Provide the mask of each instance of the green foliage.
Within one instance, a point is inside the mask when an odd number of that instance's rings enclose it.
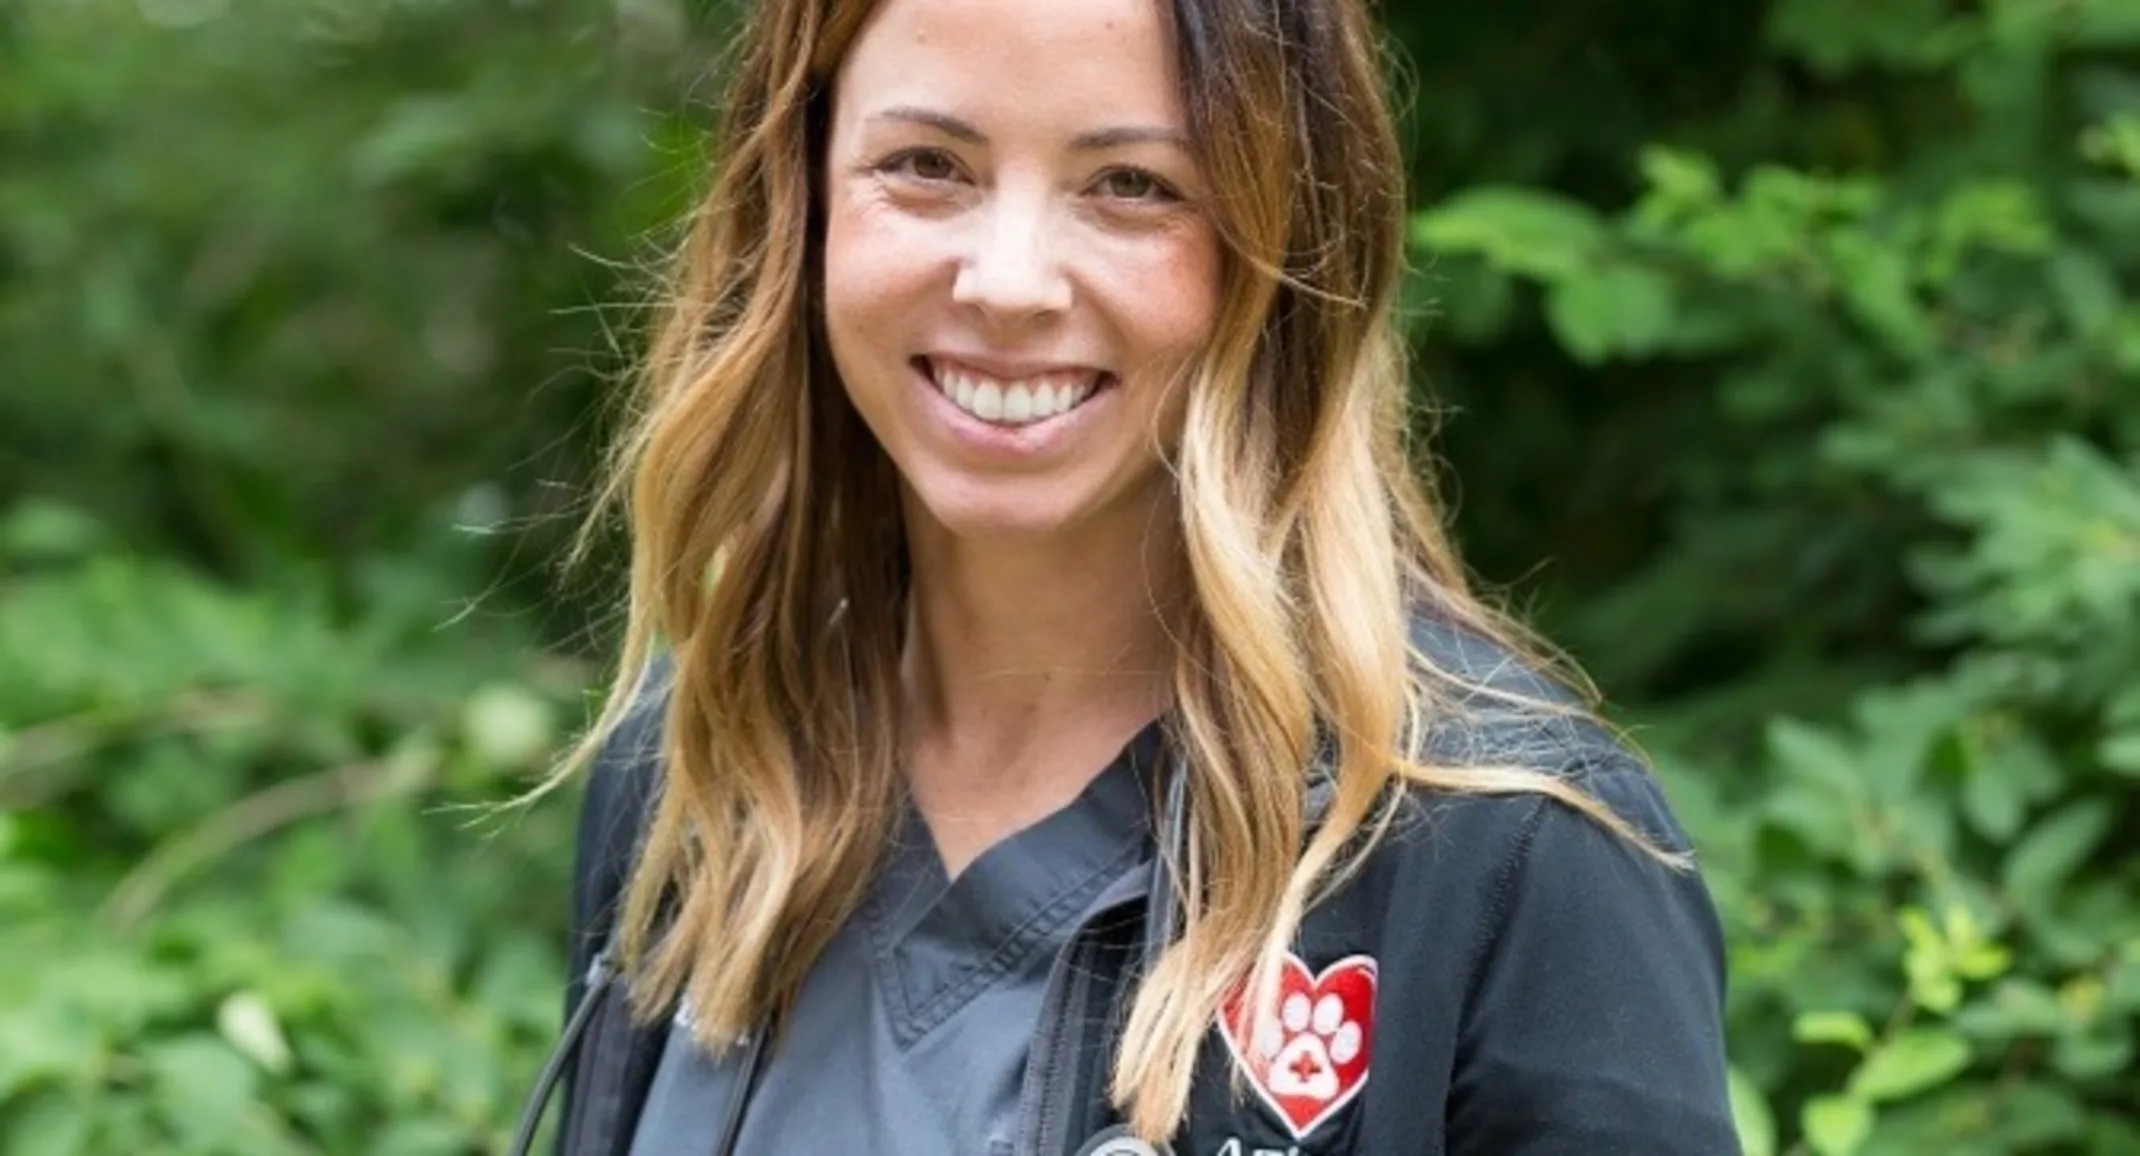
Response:
[[[579,672],[512,664],[497,638],[419,642],[434,623],[380,608],[340,621],[315,598],[239,591],[114,547],[74,555],[0,555],[0,913],[9,959],[45,962],[0,973],[0,1152],[463,1152],[494,1147],[556,1021],[557,922],[569,817],[555,807],[488,835],[467,808],[541,766],[560,737],[556,707]]]
[[[681,104],[694,45],[681,13],[658,4],[190,0],[35,0],[0,6],[0,957],[0,1153],[439,1153],[497,1150],[557,1025],[571,807],[562,797],[522,814],[492,812],[555,757],[588,678],[556,613],[538,619],[545,566],[567,528],[616,356],[603,307],[638,289],[626,261],[694,179]]]
[[[1776,62],[1899,100],[1878,129],[1877,164],[1766,160],[1759,139],[1736,139],[1754,159],[1730,166],[1665,131],[1629,155],[1635,188],[1617,205],[1517,185],[1468,190],[1421,208],[1412,235],[1439,265],[1442,287],[1504,304],[1488,314],[1448,306],[1461,338],[1481,347],[1521,340],[1532,315],[1569,362],[1622,383],[1631,399],[1577,436],[1624,437],[1614,420],[1669,427],[1677,441],[1649,481],[1677,561],[1633,565],[1565,619],[1582,652],[1609,655],[1646,626],[1666,636],[1622,671],[1668,688],[1649,717],[1727,916],[1734,963],[1732,1042],[1748,1149],[1821,1154],[2140,1152],[2133,1053],[2140,1024],[2140,787],[2132,722],[2140,696],[2140,258],[2140,187],[2129,159],[2140,72],[2103,53],[2140,47],[2140,6],[2072,3],[1857,5],[1787,0],[1771,6],[1763,31]],[[1699,650],[1702,631],[1753,631],[1723,663]],[[1729,605],[1747,584],[1772,592],[1741,618]],[[1744,723],[1767,717],[1759,746],[1746,745]]]
[[[615,303],[623,279],[583,253],[631,257],[631,238],[678,204],[691,168],[649,146],[682,131],[647,114],[627,78],[644,74],[671,108],[684,90],[682,17],[665,4],[228,0],[19,0],[17,44],[0,50],[0,286],[0,341],[8,350],[0,419],[11,449],[0,461],[0,490],[50,493],[98,510],[122,537],[168,542],[223,572],[262,577],[293,557],[348,558],[378,542],[403,540],[459,500],[469,513],[551,514],[559,495],[516,466],[531,457],[570,473],[589,453],[585,419],[618,361],[593,303]]]
[[[632,327],[637,263],[702,174],[692,102],[721,42],[715,22],[678,1],[30,0],[0,7],[0,956],[0,1153],[492,1152],[556,1024],[569,804],[482,819],[555,752],[589,679],[571,623],[609,615],[613,592],[556,591],[538,564],[556,551]],[[1406,52],[1420,374],[1442,403],[1467,552],[1582,658],[1635,724],[1695,836],[1732,945],[1732,1094],[1748,1156],[2130,1156],[2140,1138],[2140,290],[2140,0],[1569,0],[1549,6],[1380,5]]]

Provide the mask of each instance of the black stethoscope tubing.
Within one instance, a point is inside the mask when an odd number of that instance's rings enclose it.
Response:
[[[574,1013],[568,1020],[556,1045],[541,1071],[522,1110],[512,1141],[507,1150],[510,1156],[528,1156],[543,1114],[551,1099],[567,1065],[572,1061],[594,1015],[606,997],[613,976],[608,964],[607,948],[597,954],[589,970],[587,989]]]

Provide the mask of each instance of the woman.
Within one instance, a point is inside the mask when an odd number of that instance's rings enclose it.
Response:
[[[753,1152],[1327,1154],[1732,1152],[1719,1024],[1722,957],[1714,915],[1653,781],[1471,595],[1403,449],[1405,385],[1390,310],[1402,252],[1399,159],[1361,0],[763,0],[733,72],[716,183],[692,226],[613,492],[628,492],[635,553],[624,675],[602,723],[582,838],[562,1149],[569,1156]]]

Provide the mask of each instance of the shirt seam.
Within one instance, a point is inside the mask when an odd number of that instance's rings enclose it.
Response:
[[[916,1006],[903,1006],[892,1019],[895,1041],[903,1052],[936,1028],[973,997],[1031,954],[1049,933],[1066,925],[1111,881],[1134,864],[1141,845],[1133,841],[1072,888],[1030,915],[1010,932],[989,955],[952,984]],[[889,950],[886,956],[900,980],[902,998],[906,995],[904,970]]]
[[[1466,1015],[1477,1006],[1479,987],[1483,983],[1487,960],[1508,929],[1513,891],[1530,863],[1537,835],[1552,807],[1559,804],[1549,796],[1539,795],[1532,802],[1487,890],[1485,917],[1468,954],[1463,980],[1463,1008]],[[1555,776],[1565,780],[1615,778],[1630,774],[1647,777],[1648,771],[1639,763],[1616,752],[1606,757],[1588,753],[1572,761]]]

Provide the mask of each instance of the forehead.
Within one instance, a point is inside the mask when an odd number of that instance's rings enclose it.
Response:
[[[882,0],[843,60],[837,78],[838,104],[848,112],[866,114],[874,107],[918,103],[973,118],[1076,123],[1127,116],[1178,127],[1182,119],[1172,29],[1162,0]]]

